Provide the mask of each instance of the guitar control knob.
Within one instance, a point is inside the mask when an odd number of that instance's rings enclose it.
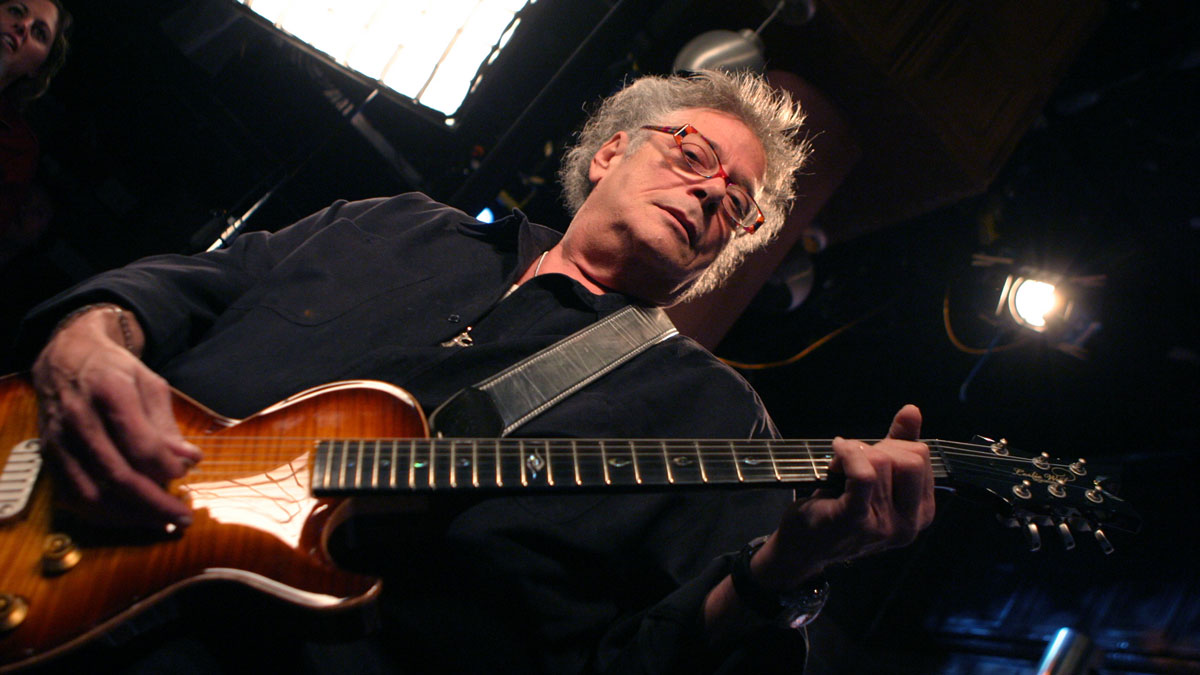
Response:
[[[9,593],[0,593],[0,633],[11,631],[21,624],[27,616],[29,607],[25,599]]]
[[[54,575],[61,574],[75,567],[81,559],[82,555],[79,549],[69,536],[59,533],[55,533],[47,536],[44,544],[42,561],[43,573],[47,575]]]
[[[1019,498],[1028,500],[1032,498],[1032,494],[1030,488],[1032,483],[1028,480],[1023,480],[1020,484],[1014,485],[1012,489],[1013,493]]]
[[[1086,463],[1086,459],[1081,458],[1069,465],[1070,471],[1076,475],[1083,476],[1087,474]]]

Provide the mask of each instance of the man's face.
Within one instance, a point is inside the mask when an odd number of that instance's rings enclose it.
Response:
[[[46,60],[55,37],[55,32],[58,20],[58,9],[48,0],[8,0],[0,3],[0,83],[9,84],[21,78],[35,74]]]
[[[671,304],[713,261],[735,233],[720,207],[726,193],[725,177],[705,178],[690,170],[671,134],[644,130],[645,137],[632,153],[627,153],[632,136],[622,131],[609,140],[594,157],[588,174],[595,187],[573,220],[563,244],[587,243],[591,252],[585,272],[603,285],[658,304]],[[761,143],[743,123],[728,114],[706,109],[681,110],[655,123],[666,126],[692,125],[709,140],[731,180],[753,192],[760,186],[766,163]]]

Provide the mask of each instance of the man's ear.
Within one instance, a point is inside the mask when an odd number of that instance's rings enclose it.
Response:
[[[607,173],[614,163],[618,163],[625,153],[630,137],[624,130],[615,134],[606,141],[593,156],[589,166],[589,180],[594,186]]]

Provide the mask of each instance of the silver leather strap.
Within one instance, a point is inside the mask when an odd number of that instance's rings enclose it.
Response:
[[[567,337],[502,371],[460,392],[438,407],[430,417],[430,425],[441,433],[439,421],[462,420],[468,417],[490,418],[489,426],[499,426],[498,432],[489,435],[506,436],[530,419],[652,346],[679,333],[663,310],[631,305]],[[456,435],[453,429],[446,429],[446,435]]]

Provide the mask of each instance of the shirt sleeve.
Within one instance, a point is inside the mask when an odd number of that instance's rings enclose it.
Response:
[[[372,207],[375,201],[349,203],[342,201],[275,233],[253,232],[242,234],[227,248],[191,256],[167,254],[148,257],[121,268],[100,274],[44,302],[29,313],[22,322],[15,347],[16,363],[21,367],[28,367],[44,345],[57,322],[71,310],[91,303],[111,302],[132,310],[146,334],[146,347],[142,358],[153,367],[195,343],[226,308],[292,251],[317,232],[339,218],[354,218]]]

